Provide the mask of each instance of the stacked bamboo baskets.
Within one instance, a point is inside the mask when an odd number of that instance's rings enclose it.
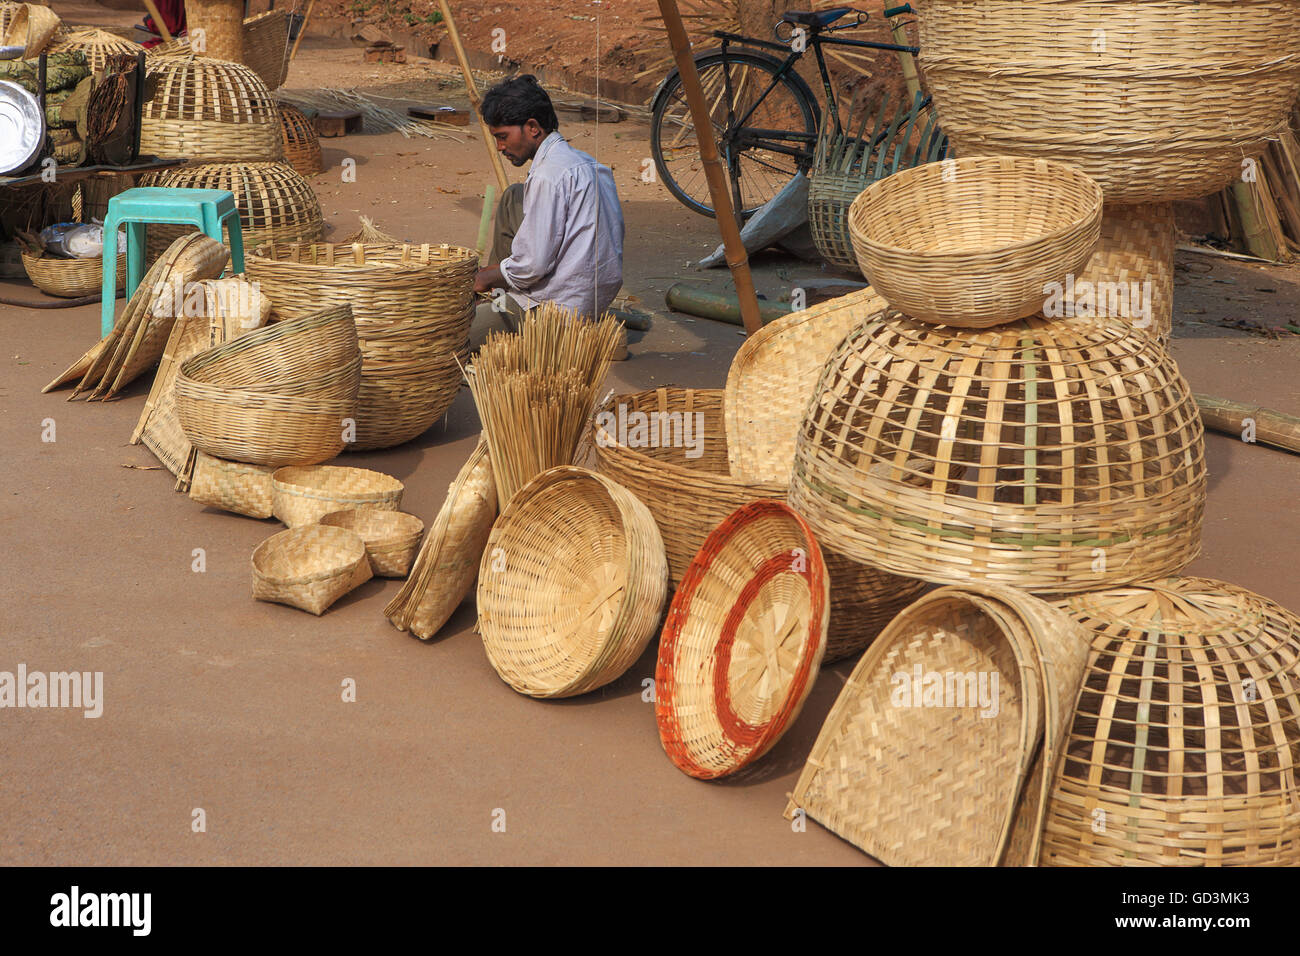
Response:
[[[473,250],[447,245],[355,244],[269,244],[246,256],[247,274],[275,304],[275,315],[286,319],[328,304],[349,304],[355,317],[363,358],[355,437],[347,446],[351,450],[384,448],[404,443],[424,433],[449,407],[462,381],[458,360],[466,352],[473,311],[473,279],[478,260]]]
[[[155,95],[143,105],[140,152],[165,158],[202,159],[207,162],[281,162],[283,154],[278,108],[266,84],[251,69],[240,64],[188,56],[153,57],[149,67],[149,81],[157,85]]]
[[[175,188],[221,189],[232,192],[238,210],[245,249],[252,250],[269,243],[315,242],[322,237],[323,219],[318,200],[311,186],[299,172],[285,162],[223,162],[189,166],[151,173],[142,178],[142,185]],[[181,226],[151,225],[148,230],[146,259],[151,260],[161,253],[173,240],[191,229]]]

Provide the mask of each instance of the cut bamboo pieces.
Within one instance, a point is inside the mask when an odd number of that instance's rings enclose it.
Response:
[[[1257,442],[1300,454],[1300,418],[1268,408],[1197,393],[1194,398],[1200,410],[1202,421],[1206,429],[1238,437],[1247,442]]]

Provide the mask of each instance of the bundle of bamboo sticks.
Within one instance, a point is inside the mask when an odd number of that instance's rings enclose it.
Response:
[[[621,324],[609,314],[592,323],[553,303],[546,303],[523,319],[518,333],[491,333],[465,373],[487,437],[499,502],[503,509],[515,491],[547,468],[572,463],[580,440],[588,423],[617,342]]]
[[[1242,176],[1209,202],[1213,233],[1228,237],[1239,251],[1274,262],[1292,262],[1300,251],[1300,140],[1295,132],[1300,129],[1300,103],[1296,104],[1289,128],[1258,157],[1244,167]]]

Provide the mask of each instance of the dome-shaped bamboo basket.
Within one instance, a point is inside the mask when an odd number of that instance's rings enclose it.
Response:
[[[1206,486],[1202,425],[1192,395],[1172,358],[1150,337],[1126,325],[1098,320],[1031,320],[979,331],[932,326],[894,313],[851,332],[826,365],[799,435],[789,501],[806,517],[824,547],[896,573],[941,583],[997,582],[1040,592],[1078,592],[1176,572],[1198,555]]]
[[[1095,635],[1062,764],[1051,791],[1040,863],[1049,865],[1128,866],[1300,866],[1300,618],[1269,600],[1237,586],[1200,578],[1171,578],[1113,590],[1077,595],[1060,603],[1062,609]]]
[[[737,772],[766,754],[795,720],[818,675],[825,650],[830,585],[821,550],[806,523],[782,501],[755,501],[738,509],[711,532],[683,578],[670,607],[660,641],[655,680],[657,721],[664,750],[680,771],[701,779],[714,779]]]
[[[149,79],[157,85],[155,95],[143,105],[140,149],[143,154],[169,158],[200,159],[208,163],[280,162],[283,158],[278,109],[269,89],[256,73],[241,64],[189,56],[166,56],[150,58]]]
[[[1242,159],[1258,155],[1280,131],[1300,89],[1300,4],[1291,0],[967,0],[918,0],[920,61],[941,122],[958,155],[1009,154],[1075,163],[1102,185],[1108,203],[1160,202],[1201,197],[1218,191],[1241,172]]]
[[[849,842],[890,866],[1030,866],[1037,859],[1051,768],[1059,763],[1073,704],[1088,653],[1089,633],[1055,607],[1018,589],[988,584],[966,588],[946,587],[927,594],[897,616],[858,662],[824,723],[790,798],[787,818],[800,809]]]
[[[422,434],[444,413],[456,396],[462,379],[455,357],[464,355],[474,311],[473,280],[478,261],[474,250],[448,245],[356,244],[323,243],[308,245],[271,243],[246,256],[247,275],[273,300],[277,317],[290,317],[328,303],[349,303],[354,313],[363,356],[362,383],[355,441],[347,446],[353,450],[369,450],[401,444]]]
[[[373,577],[362,538],[348,529],[315,525],[278,532],[259,544],[252,554],[253,597],[258,600],[286,604],[319,616],[340,598]]]
[[[60,52],[79,50],[86,55],[86,63],[92,73],[104,70],[108,56],[124,53],[134,55],[144,50],[142,46],[113,33],[97,28],[85,28],[70,31],[59,36],[47,52]]]
[[[157,187],[223,189],[233,193],[241,224],[241,232],[246,252],[266,243],[285,242],[315,242],[323,233],[323,219],[319,202],[310,183],[291,166],[283,162],[221,162],[163,170],[143,176],[141,185]],[[194,228],[153,224],[147,230],[147,260],[156,259],[176,238]],[[223,239],[228,242],[228,230]]]
[[[300,174],[305,177],[321,173],[324,168],[321,148],[318,135],[307,116],[298,108],[286,103],[279,103],[283,148],[286,161]]]
[[[827,359],[853,328],[887,308],[886,302],[873,289],[867,288],[776,319],[748,337],[732,361],[726,381],[725,410],[728,458],[731,476],[749,482],[789,484],[797,437],[808,402]]]
[[[916,319],[957,327],[984,328],[1028,317],[1043,310],[1047,288],[1083,271],[1097,246],[1102,210],[1102,190],[1079,169],[1062,163],[1004,156],[979,156],[933,163],[900,172],[868,186],[854,201],[848,213],[849,230],[861,269],[876,291],[895,308]]]
[[[665,543],[671,586],[677,587],[710,533],[737,508],[756,500],[783,500],[786,496],[787,482],[746,482],[729,474],[728,443],[722,390],[695,390],[668,387],[612,398],[600,408],[595,420],[594,442],[598,469],[633,492],[651,510]],[[898,577],[848,558],[821,542],[831,581],[830,620],[825,658],[828,663],[860,652],[896,613],[918,596],[925,586],[918,580]],[[639,440],[629,428],[622,435],[617,423],[620,404],[628,417],[638,413],[658,417],[660,439]]]
[[[387,474],[367,469],[317,464],[310,466],[291,466],[278,469],[272,476],[272,514],[291,528],[319,522],[323,516],[339,510],[369,509],[399,511],[405,486],[401,481]]]
[[[667,589],[667,570],[661,538],[648,509],[627,490],[605,477],[572,465],[546,470],[517,491],[493,527],[479,567],[477,594],[479,628],[489,661],[502,679],[519,693],[540,698],[563,698],[590,692],[619,678],[640,656],[658,629]]]

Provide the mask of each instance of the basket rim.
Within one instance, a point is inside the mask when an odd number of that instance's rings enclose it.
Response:
[[[354,272],[365,269],[374,269],[398,272],[415,272],[452,266],[462,266],[471,261],[478,263],[476,251],[451,243],[362,243],[314,242],[308,243],[276,242],[272,241],[261,245],[246,254],[246,259],[253,259],[266,266],[292,266],[305,269]],[[264,254],[264,250],[270,250],[273,254],[276,248],[327,247],[342,248],[360,247],[365,251],[372,249],[420,249],[424,248],[453,249],[464,252],[465,256],[434,263],[366,261],[361,263],[337,262],[333,263],[305,262]]]
[[[278,491],[300,497],[318,500],[342,500],[336,495],[321,495],[319,486],[301,485],[281,477],[281,473],[294,469],[311,469],[317,472],[321,469],[329,469],[333,472],[363,473],[368,477],[375,477],[382,479],[381,484],[392,484],[381,490],[352,493],[346,493],[351,500],[363,500],[374,497],[385,497],[404,490],[405,484],[395,477],[375,470],[354,466],[331,465],[322,463],[311,465],[287,465],[278,467],[272,475],[273,488]]]
[[[307,584],[340,576],[348,573],[358,562],[367,560],[365,541],[360,535],[349,529],[313,523],[283,530],[271,535],[257,545],[250,558],[254,574],[268,584],[288,586]],[[291,545],[286,536],[306,537],[309,533],[318,534],[322,528],[331,529],[325,534],[339,539],[340,543],[353,544],[335,532],[351,537],[359,549],[359,554],[347,564],[326,570],[289,578],[275,576],[261,569],[258,564],[259,557],[264,557],[270,549]]]
[[[1014,162],[1017,166],[1044,164],[1058,168],[1065,174],[1090,187],[1093,194],[1093,206],[1089,215],[1080,220],[1067,223],[1050,232],[1028,237],[1015,242],[977,249],[926,251],[893,246],[873,239],[858,231],[857,240],[880,252],[932,262],[948,260],[966,260],[973,263],[988,257],[999,257],[1036,245],[1053,243],[1082,228],[1092,219],[1099,219],[1103,203],[1103,188],[1078,165],[1047,158],[1032,158],[999,154],[983,154],[949,159],[904,170],[869,185],[853,200],[847,218],[851,233],[854,225],[853,207],[875,201],[878,193],[907,188],[911,179],[934,175],[933,167],[943,168],[944,163],[990,166],[989,161]]]

